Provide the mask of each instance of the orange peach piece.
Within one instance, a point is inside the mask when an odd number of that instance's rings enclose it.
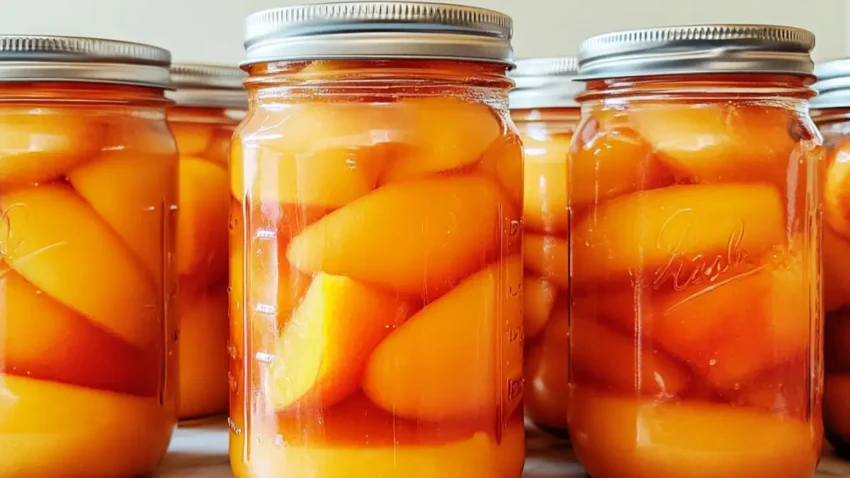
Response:
[[[537,274],[561,288],[566,289],[569,284],[568,258],[569,254],[568,243],[565,238],[535,234],[526,234],[523,240],[523,249],[526,269]]]
[[[582,314],[573,309],[570,318],[570,355],[572,375],[577,382],[599,384],[610,390],[627,394],[641,393],[645,395],[664,396],[676,395],[687,387],[690,378],[687,370],[677,362],[649,343],[642,343],[636,338],[623,335],[590,317]]]
[[[791,360],[765,372],[755,375],[743,385],[734,404],[755,407],[778,416],[806,420],[809,415],[810,401],[813,397],[811,392],[814,386],[813,380],[814,374],[809,365],[808,355]]]
[[[841,449],[840,451],[846,453],[848,444],[850,444],[850,405],[850,375],[842,373],[829,373],[825,375],[823,402],[824,423],[827,437],[833,445]]]
[[[494,182],[480,177],[459,176],[406,182],[386,186],[328,215],[305,229],[291,241],[287,253],[288,261],[304,273],[310,274],[322,271],[329,274],[350,276],[356,280],[379,285],[406,295],[431,300],[442,294],[463,278],[481,267],[498,252],[505,213],[509,213],[509,205]]]
[[[0,341],[0,360],[6,373],[36,379],[57,381],[75,385],[143,396],[155,396],[159,391],[161,375],[161,360],[154,351],[146,353],[131,347],[40,291],[14,271],[9,271],[4,263],[0,265],[4,269],[0,281],[0,295],[4,303]]]
[[[525,378],[528,385],[524,400],[526,411],[536,424],[561,429],[566,428],[566,423],[569,395],[568,379],[569,375],[568,322],[566,314],[553,315],[546,328],[540,341],[530,346],[524,368]]]
[[[181,419],[207,416],[226,412],[228,405],[228,390],[227,375],[229,362],[227,353],[228,325],[227,313],[228,308],[226,291],[223,287],[217,290],[204,291],[198,294],[182,293],[178,298],[178,315],[180,323],[180,339],[178,345],[178,355],[180,387],[179,392],[180,400],[179,415]]]
[[[845,373],[850,374],[850,314],[846,311],[841,311],[828,314],[825,319],[824,336],[824,351],[825,365],[827,372]]]
[[[518,210],[520,210],[523,203],[523,150],[520,137],[513,135],[503,136],[493,142],[483,154],[480,161],[473,170],[477,172],[497,179]]]
[[[67,111],[56,111],[40,112],[40,108],[35,110],[0,114],[0,136],[2,143],[0,150],[0,187],[7,189],[11,187],[46,182],[61,177],[69,170],[91,158],[100,149],[104,131],[102,125],[86,114]]]
[[[211,124],[206,124],[190,122],[179,122],[171,121],[169,126],[174,135],[179,153],[182,156],[196,157],[203,154],[210,145],[213,135],[214,126]]]
[[[678,180],[692,181],[701,183],[759,181],[768,181],[785,186],[790,168],[796,168],[797,160],[793,154],[803,136],[813,140],[816,133],[807,129],[795,113],[783,107],[770,107],[763,105],[745,106],[724,101],[698,104],[688,103],[645,104],[629,110],[629,116],[640,135],[651,144],[655,151]],[[792,129],[799,130],[796,137],[792,137]],[[791,127],[800,121],[799,127]]]
[[[574,148],[570,153],[568,174],[569,200],[572,208],[598,205],[609,199],[625,194],[672,185],[673,178],[654,154],[650,145],[639,136],[625,120],[624,116],[616,110],[607,110],[595,113],[581,124],[577,132],[578,138],[573,138]]]
[[[227,169],[229,162],[230,143],[234,132],[234,128],[229,126],[217,126],[214,131],[212,139],[208,147],[201,155],[203,158],[221,166]]]
[[[843,238],[829,226],[825,224],[823,228],[822,242],[823,266],[823,283],[824,311],[829,312],[834,311],[850,305],[850,239]]]
[[[227,264],[229,196],[226,192],[228,187],[227,170],[209,161],[196,158],[182,157],[179,163],[179,210],[177,232],[177,271],[180,276],[201,276],[203,282],[208,285],[217,282],[226,274]]]
[[[526,340],[534,339],[544,328],[549,319],[551,313],[558,293],[556,286],[541,277],[531,274],[526,274],[523,282],[524,304],[524,327]]]
[[[564,135],[542,140],[538,140],[527,136],[523,138],[525,154],[524,181],[524,213],[525,227],[535,232],[555,233],[566,232],[568,223],[567,214],[567,181],[568,159],[571,135]]]
[[[178,153],[176,141],[166,120],[154,120],[145,115],[134,116],[126,115],[122,117],[111,116],[108,121],[103,121],[104,135],[101,151],[105,153],[124,153],[130,155],[146,155],[176,157]]]
[[[317,274],[303,300],[283,327],[277,340],[274,360],[271,365],[271,399],[277,409],[284,410],[304,402],[316,401],[326,408],[357,392],[363,367],[372,352],[384,338],[405,321],[412,311],[412,307],[393,296],[370,288],[346,277]]]
[[[579,221],[571,232],[573,282],[580,284],[609,280],[627,280],[636,273],[665,276],[677,271],[684,279],[696,269],[709,267],[716,256],[721,259],[729,255],[755,257],[769,248],[786,243],[782,200],[774,187],[760,184],[729,184],[725,185],[685,185],[640,192],[610,200]]]
[[[362,388],[373,403],[399,417],[435,421],[484,416],[494,417],[497,410],[502,410],[501,416],[508,417],[519,402],[521,389],[498,390],[504,384],[522,383],[522,299],[521,294],[522,274],[520,257],[514,257],[496,263],[471,276],[441,298],[428,304],[380,344],[369,359],[365,371]]]
[[[850,238],[850,144],[843,142],[832,152],[826,167],[826,174],[824,186],[824,216],[825,222],[846,239]]]
[[[0,375],[0,441],[0,476],[136,476],[153,471],[166,452],[174,425],[174,410],[160,404],[159,397],[144,398],[7,375]]]
[[[820,455],[819,427],[814,423],[808,423],[747,409],[721,405],[681,402],[658,402],[654,400],[637,400],[632,397],[621,398],[582,387],[572,389],[569,416],[570,434],[576,454],[588,473],[595,478],[623,477],[636,478],[680,477],[697,478],[809,477],[813,475]]]
[[[777,366],[802,354],[808,349],[811,329],[810,300],[812,292],[806,284],[803,261],[799,256],[785,254],[760,266],[719,261],[713,276],[700,276],[700,282],[690,281],[668,293],[652,293],[647,288],[636,293],[630,290],[601,296],[595,302],[601,318],[613,321],[623,332],[632,333],[637,330],[664,350],[688,363],[700,377],[717,387],[736,389],[753,374]],[[640,305],[640,313],[636,312],[636,304]]]
[[[147,269],[153,280],[160,281],[164,273],[162,263],[162,243],[164,238],[174,227],[176,219],[177,179],[177,165],[176,156],[137,153],[129,151],[103,153],[83,166],[69,172],[68,177],[78,193],[117,234]]]
[[[500,443],[487,433],[479,432],[467,439],[443,443],[408,446],[401,445],[365,447],[361,444],[335,447],[297,446],[276,446],[273,440],[252,441],[250,445],[251,455],[243,456],[245,432],[239,435],[231,434],[230,458],[234,474],[237,478],[248,478],[256,476],[277,476],[281,475],[297,477],[320,476],[324,478],[344,478],[374,476],[385,478],[477,478],[516,477],[521,475],[525,456],[524,447],[525,433],[521,417],[513,418],[502,434]]]
[[[161,334],[158,322],[162,312],[158,309],[159,293],[150,278],[132,255],[86,203],[69,187],[61,185],[48,185],[39,187],[17,190],[0,196],[0,204],[5,220],[0,223],[0,237],[5,237],[5,260],[10,267],[47,294],[55,298],[133,345],[146,347]]]
[[[382,185],[398,181],[420,178],[431,174],[459,169],[472,164],[479,160],[502,133],[504,128],[496,114],[487,104],[447,96],[420,98],[403,100],[399,106],[402,123],[393,126],[398,129],[399,144],[395,145],[397,150],[393,160],[384,171],[379,180]],[[510,164],[499,165],[507,173],[521,171],[521,143],[517,141],[507,147],[509,153],[504,157],[509,160],[520,159]],[[502,156],[501,152],[495,151],[494,156]]]

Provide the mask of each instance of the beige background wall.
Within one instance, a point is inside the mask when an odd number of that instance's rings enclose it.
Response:
[[[571,54],[579,40],[589,35],[617,29],[674,24],[710,22],[734,22],[790,24],[810,29],[818,35],[817,59],[833,58],[850,52],[850,4],[845,0],[813,0],[808,2],[797,0],[455,0],[501,10],[512,15],[516,22],[516,56]],[[289,0],[0,0],[0,33],[50,33],[120,38],[156,44],[171,49],[178,61],[237,63],[242,55],[242,21],[245,15],[255,10],[301,2]]]

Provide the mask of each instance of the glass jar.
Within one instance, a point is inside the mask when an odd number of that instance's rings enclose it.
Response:
[[[0,130],[0,296],[3,302],[0,322],[0,476],[131,476],[153,471],[167,449],[176,419],[176,328],[170,308],[173,304],[173,235],[177,192],[175,143],[166,122],[170,53],[147,45],[83,38],[3,35],[0,39]]]
[[[822,140],[808,113],[814,36],[805,30],[774,26],[704,25],[607,34],[584,41],[580,48],[580,79],[586,82],[586,92],[579,96],[583,114],[570,153],[570,390],[569,429],[576,454],[593,477],[812,477],[822,447],[820,338],[822,333],[819,189]]]
[[[228,383],[229,358],[228,349],[228,219],[230,207],[227,165],[230,140],[237,124],[244,118],[247,107],[247,94],[242,85],[245,74],[241,69],[207,65],[178,64],[172,66],[172,84],[177,89],[168,96],[177,104],[168,111],[169,125],[175,136],[180,155],[179,170],[179,209],[177,234],[178,318],[180,322],[179,361],[179,417],[184,420],[228,413]]]
[[[508,111],[511,19],[496,12],[461,6],[367,2],[294,7],[258,13],[248,18],[247,61],[250,112],[235,134],[231,154],[231,286],[232,328],[231,463],[237,477],[308,476],[318,478],[365,476],[412,478],[441,476],[519,478],[525,457],[522,409],[522,147]]]
[[[812,102],[812,115],[823,136],[826,149],[825,173],[822,186],[824,220],[822,246],[824,275],[823,282],[825,321],[824,349],[825,357],[825,376],[823,406],[826,435],[838,454],[844,457],[850,457],[850,312],[850,271],[845,266],[850,265],[850,207],[844,196],[850,194],[850,168],[850,93],[850,58],[820,64],[814,69],[819,81],[814,86],[819,94]]]
[[[538,427],[562,437],[567,437],[568,367],[567,335],[568,313],[567,170],[570,141],[581,114],[574,95],[583,89],[582,83],[572,81],[577,69],[575,58],[536,58],[517,61],[517,68],[510,75],[517,83],[510,95],[511,114],[523,140],[525,156],[524,179],[524,286],[525,380],[527,384],[524,400],[526,414]]]

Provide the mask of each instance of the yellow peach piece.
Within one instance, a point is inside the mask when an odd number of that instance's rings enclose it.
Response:
[[[797,168],[797,159],[792,155],[802,137],[792,137],[792,123],[800,121],[797,114],[783,107],[770,108],[764,105],[744,105],[721,102],[698,104],[668,102],[662,105],[645,105],[629,110],[629,116],[640,135],[647,140],[677,179],[703,183],[771,180],[775,184],[786,185],[789,168]],[[807,131],[801,122],[799,132],[814,138],[814,131]]]
[[[212,284],[220,280],[227,271],[227,263],[229,198],[226,193],[228,185],[227,172],[224,168],[203,159],[183,157],[179,163],[179,210],[177,232],[177,271],[180,276],[201,276],[205,284]]]
[[[829,312],[834,311],[850,305],[850,239],[842,237],[829,226],[825,224],[823,228],[822,242],[823,264],[823,282],[824,311]]]
[[[523,249],[526,269],[537,274],[561,288],[566,289],[569,284],[568,258],[569,254],[568,241],[564,238],[534,234],[526,234],[523,240]]]
[[[523,170],[524,166],[522,145],[519,137],[515,135],[501,137],[492,143],[483,154],[480,161],[474,170],[485,175],[496,178],[511,199],[517,210],[521,210],[523,202]]]
[[[566,428],[566,423],[569,395],[568,379],[569,375],[569,352],[568,319],[566,308],[560,308],[564,314],[554,312],[539,341],[529,346],[524,369],[527,389],[524,398],[525,408],[530,417],[539,425],[562,429]],[[558,302],[566,306],[568,301],[559,299]]]
[[[401,445],[371,447],[355,446],[323,447],[295,446],[276,446],[273,440],[251,441],[250,455],[243,455],[245,434],[231,435],[230,458],[236,478],[248,478],[256,476],[278,476],[282,474],[295,477],[320,476],[324,478],[344,478],[374,476],[384,478],[476,478],[517,477],[521,475],[525,458],[524,449],[525,433],[521,417],[515,417],[503,432],[500,441],[496,441],[492,435],[480,432],[465,440],[445,443],[409,446]]]
[[[526,274],[523,282],[524,304],[524,327],[526,340],[534,339],[544,328],[552,312],[558,292],[558,290],[553,284],[538,276],[531,274]]]
[[[39,187],[17,190],[0,196],[0,205],[5,220],[0,222],[0,237],[5,238],[5,260],[10,267],[46,293],[132,344],[145,347],[161,333],[157,325],[161,312],[158,305],[159,294],[150,278],[128,250],[85,202],[70,187],[59,185],[47,185]]]
[[[823,404],[824,423],[827,437],[835,446],[845,446],[850,440],[850,397],[850,374],[827,373],[825,377],[824,387]]]
[[[69,111],[51,111],[43,112],[39,109],[24,112],[0,114],[0,136],[2,143],[0,150],[0,187],[7,189],[12,186],[18,186],[46,182],[63,176],[67,171],[91,158],[100,149],[104,131],[102,125],[83,113],[73,113]]]
[[[677,362],[649,343],[642,343],[634,338],[623,335],[603,324],[573,309],[570,319],[571,369],[574,381],[601,385],[612,391],[628,394],[640,393],[646,395],[668,396],[677,394],[686,388],[690,378],[687,370]]]
[[[824,186],[824,215],[825,223],[846,238],[850,238],[850,144],[842,143],[833,152],[826,167],[826,174]]]
[[[502,416],[509,416],[519,400],[522,389],[499,390],[505,384],[522,383],[522,298],[520,293],[522,281],[521,259],[514,257],[492,265],[471,276],[441,298],[427,305],[379,345],[368,361],[363,380],[363,391],[375,404],[399,417],[435,421],[483,416],[493,417],[496,410],[502,409]]]
[[[228,364],[227,343],[228,337],[227,292],[224,287],[195,294],[181,293],[178,297],[178,315],[180,323],[180,339],[178,344],[180,395],[179,415],[181,419],[207,416],[226,412],[228,405]]]
[[[455,177],[404,182],[383,187],[310,225],[291,241],[287,253],[288,261],[304,273],[310,274],[322,271],[329,274],[350,276],[356,280],[379,285],[406,295],[432,300],[450,288],[455,283],[481,267],[499,251],[501,231],[506,222],[503,215],[509,209],[498,186],[492,181],[481,177],[459,176]]]
[[[728,184],[724,185],[685,185],[640,192],[610,200],[579,221],[571,233],[573,281],[579,284],[609,280],[625,281],[639,273],[648,277],[669,275],[676,270],[681,277],[687,277],[696,269],[709,266],[715,257],[722,259],[728,255],[755,257],[769,248],[786,243],[783,207],[779,194],[773,186],[756,184]]]
[[[625,397],[621,398],[581,387],[572,389],[569,419],[570,434],[576,454],[588,473],[597,478],[621,477],[638,478],[678,477],[699,478],[808,477],[813,475],[820,454],[819,430],[816,425],[752,410],[721,405],[680,402],[659,402]]]
[[[161,458],[165,455],[174,425],[174,410],[160,404],[159,397],[143,398],[0,374],[0,450],[0,476],[135,476],[154,471]]]
[[[2,275],[0,279],[0,295],[4,303],[0,341],[0,360],[6,373],[37,379],[58,381],[70,384],[143,396],[156,396],[160,390],[162,351],[156,346],[146,353],[130,346],[40,291],[14,271],[10,271],[5,264],[0,264]]]
[[[570,145],[570,136],[559,136],[542,141],[528,137],[524,137],[525,155],[524,182],[524,213],[525,227],[532,231],[552,234],[567,231],[567,161]]]
[[[94,210],[118,235],[147,269],[153,280],[160,281],[163,275],[163,241],[168,231],[173,231],[176,219],[175,208],[177,196],[176,156],[135,153],[131,151],[103,153],[85,165],[69,172],[68,177],[76,190]]]
[[[181,156],[197,156],[201,155],[206,151],[210,144],[213,136],[214,125],[191,122],[181,122],[171,121],[169,126],[173,133],[177,144],[178,151]]]
[[[271,365],[270,397],[276,408],[281,411],[305,402],[317,401],[323,407],[328,407],[346,398],[358,389],[364,365],[372,352],[384,338],[405,321],[412,311],[412,307],[389,294],[371,289],[349,278],[319,274],[314,279],[303,300],[283,327],[277,340],[274,359]]]

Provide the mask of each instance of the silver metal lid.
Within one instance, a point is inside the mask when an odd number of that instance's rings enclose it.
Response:
[[[517,83],[509,95],[510,109],[524,109],[574,107],[579,106],[575,99],[576,95],[584,90],[584,84],[572,80],[578,72],[578,60],[573,57],[552,57],[550,58],[535,58],[516,60],[516,69],[508,75]]]
[[[498,12],[474,7],[445,4],[417,2],[379,1],[330,3],[286,7],[258,12],[246,17],[246,58],[242,66],[264,62],[323,59],[442,59],[497,62],[512,65],[512,21],[510,17]]]
[[[814,71],[818,81],[812,87],[818,92],[818,96],[812,99],[810,103],[811,108],[819,109],[836,108],[850,108],[850,58],[839,59],[817,64]]]
[[[0,35],[0,82],[49,81],[106,83],[164,88],[171,86],[169,70],[171,55],[169,51],[150,45],[103,39],[58,36]]]
[[[810,54],[815,44],[815,36],[811,32],[797,28],[767,25],[752,25],[718,24],[656,28],[610,33],[589,38],[581,43],[579,49],[579,80],[585,80],[643,76],[732,73],[789,74],[808,76],[812,75],[813,63]]]
[[[192,64],[176,64],[171,66],[171,82],[175,90],[168,93],[168,97],[176,102],[177,106],[247,109],[248,105],[248,95],[242,83],[247,76],[240,68],[214,65]]]

